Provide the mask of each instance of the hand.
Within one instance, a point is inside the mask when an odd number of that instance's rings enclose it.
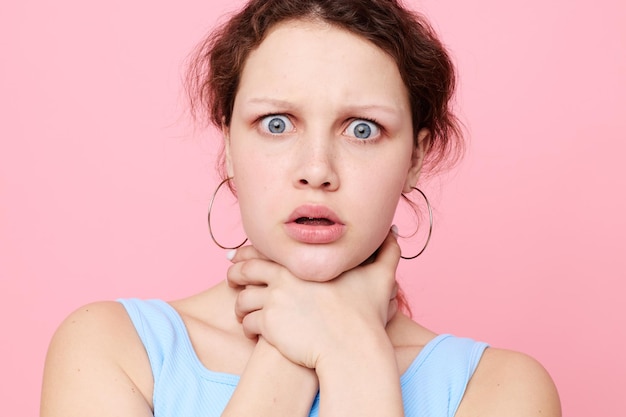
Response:
[[[385,336],[384,327],[397,311],[395,274],[401,250],[391,232],[383,242],[374,262],[359,266],[345,272],[332,281],[321,283],[300,280],[282,266],[263,257],[254,247],[248,246],[239,249],[232,260],[234,264],[229,269],[227,274],[229,285],[236,288],[242,288],[238,296],[235,309],[247,336],[253,338],[261,335],[291,361],[309,368],[315,368],[321,356],[338,351],[356,349],[368,335]]]

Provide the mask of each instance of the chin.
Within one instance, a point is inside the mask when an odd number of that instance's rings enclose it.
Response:
[[[320,268],[325,270],[314,271],[308,268],[304,271],[294,271],[290,269],[293,275],[300,279],[304,281],[317,282],[327,282],[331,281],[339,276],[339,275],[345,271],[329,271],[325,268]]]
[[[304,281],[317,282],[326,282],[331,281],[343,273],[360,265],[372,262],[375,256],[377,247],[352,249],[344,245],[314,245],[293,244],[285,246],[279,245],[268,246],[266,251],[262,251],[268,258],[288,269],[291,274]]]
[[[304,259],[296,257],[297,261],[286,260],[283,264],[293,275],[305,281],[318,282],[327,282],[336,278],[344,272],[357,266],[361,263],[357,262],[348,263],[346,262],[337,262],[337,256],[336,255],[329,259]]]

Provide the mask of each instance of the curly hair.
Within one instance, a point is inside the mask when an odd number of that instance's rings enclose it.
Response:
[[[424,17],[403,7],[397,0],[251,0],[237,13],[216,30],[210,33],[197,47],[190,59],[186,82],[192,118],[205,124],[213,124],[219,128],[224,124],[229,127],[242,69],[250,52],[260,45],[270,28],[279,23],[289,20],[320,20],[353,33],[370,41],[391,56],[396,63],[409,96],[414,137],[416,142],[420,129],[425,128],[431,132],[425,148],[423,171],[432,173],[454,164],[463,152],[462,132],[459,121],[452,110],[452,102],[456,81],[455,68],[446,49]]]

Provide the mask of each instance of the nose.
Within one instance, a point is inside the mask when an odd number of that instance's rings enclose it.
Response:
[[[335,191],[339,186],[339,177],[336,167],[336,163],[337,157],[332,138],[321,137],[315,138],[301,138],[300,146],[298,146],[298,154],[294,161],[296,165],[294,180],[297,188],[308,188],[320,189],[328,191]]]

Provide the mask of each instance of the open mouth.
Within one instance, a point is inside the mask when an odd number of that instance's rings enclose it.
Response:
[[[297,241],[308,244],[326,244],[334,242],[341,238],[346,231],[347,227],[335,213],[329,208],[323,205],[317,204],[304,204],[295,209],[288,218],[285,223],[285,230],[288,236]]]
[[[326,218],[320,218],[304,217],[300,217],[295,220],[295,223],[303,225],[318,226],[328,226],[333,225],[336,223]]]

